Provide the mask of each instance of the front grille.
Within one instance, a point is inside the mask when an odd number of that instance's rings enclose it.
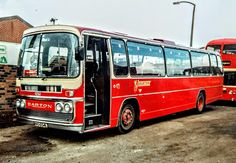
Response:
[[[236,72],[224,72],[224,85],[227,85],[236,86]]]
[[[28,91],[32,91],[47,92],[61,92],[61,86],[51,85],[30,85],[22,84],[21,87],[22,90]]]
[[[37,118],[41,118],[50,120],[65,121],[69,122],[73,120],[73,113],[61,113],[55,112],[39,111],[27,109],[18,108],[17,110],[18,110],[19,115],[24,116],[31,116]]]

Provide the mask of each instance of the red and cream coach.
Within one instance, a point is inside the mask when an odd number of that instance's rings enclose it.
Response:
[[[121,133],[125,133],[131,130],[135,126],[136,122],[158,117],[194,108],[199,112],[202,112],[206,104],[216,101],[222,96],[222,85],[223,81],[221,60],[218,54],[202,50],[183,47],[163,43],[153,40],[140,39],[117,33],[112,33],[88,28],[54,25],[56,26],[45,26],[33,28],[24,32],[19,58],[19,64],[17,82],[17,86],[18,98],[16,102],[17,111],[19,119],[23,122],[35,125],[39,127],[54,128],[75,131],[82,133],[117,127]]]

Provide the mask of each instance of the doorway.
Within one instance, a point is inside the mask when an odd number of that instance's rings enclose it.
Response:
[[[108,43],[108,39],[99,37],[90,36],[86,36],[86,44],[87,44],[86,48],[85,71],[85,128],[88,129],[98,127],[102,125],[109,125],[110,109],[110,71],[109,62]]]

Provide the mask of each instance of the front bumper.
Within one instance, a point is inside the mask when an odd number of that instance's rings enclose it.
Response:
[[[31,118],[32,117],[19,116],[18,114],[18,118],[19,122],[26,124],[36,125],[34,124],[39,123],[47,124],[47,128],[51,128],[63,130],[79,132],[79,133],[83,133],[83,128],[84,130],[83,124],[77,124],[63,123],[53,122],[45,121],[37,119]]]

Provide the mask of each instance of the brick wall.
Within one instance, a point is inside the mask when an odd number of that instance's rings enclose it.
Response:
[[[0,65],[0,126],[1,128],[1,124],[8,122],[12,122],[13,117],[15,113],[15,103],[16,95],[15,91],[16,77],[16,66],[8,65]],[[0,41],[6,42],[19,43],[20,43],[22,38],[23,32],[27,29],[32,27],[32,25],[27,22],[20,17],[16,15],[14,16],[4,17],[0,17]]]
[[[26,22],[18,16],[14,16],[10,17],[0,18],[0,41],[10,42],[19,43],[21,42],[23,32],[27,29],[33,26],[31,26],[31,25]]]
[[[16,94],[15,90],[16,80],[16,66],[8,65],[0,65],[0,124],[4,122],[3,121],[11,122],[13,119],[15,112],[15,106]]]

